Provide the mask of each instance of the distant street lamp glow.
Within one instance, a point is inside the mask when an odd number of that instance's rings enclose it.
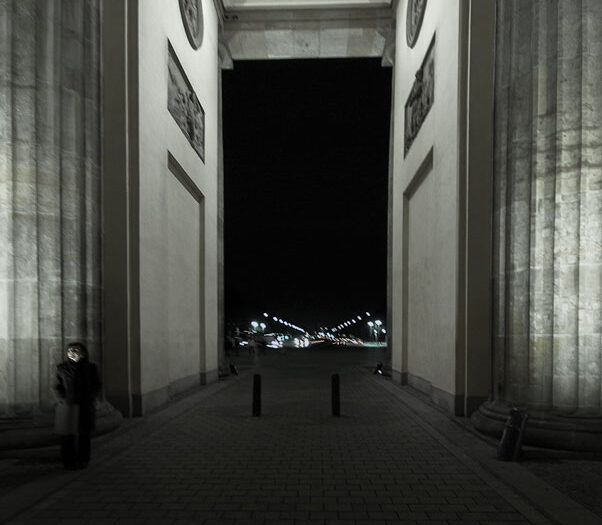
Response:
[[[366,316],[370,316],[371,314],[369,312],[365,312]]]
[[[264,311],[263,316],[267,318],[268,317],[268,313],[265,313]]]
[[[374,325],[375,324],[371,321],[368,321],[368,326],[373,327]]]
[[[378,320],[377,321],[376,319],[375,324],[378,326],[382,325],[382,321]]]

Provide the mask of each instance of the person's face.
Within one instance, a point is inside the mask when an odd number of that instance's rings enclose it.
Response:
[[[75,347],[69,347],[67,351],[67,358],[72,361],[74,362],[78,362],[81,358],[81,354],[79,350]]]

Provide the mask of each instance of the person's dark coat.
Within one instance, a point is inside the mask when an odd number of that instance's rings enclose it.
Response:
[[[86,357],[82,357],[78,362],[67,360],[57,366],[57,381],[55,388],[59,401],[65,403],[67,407],[78,411],[77,424],[78,430],[89,433],[95,430],[95,399],[101,388],[100,381],[96,365],[90,362]]]

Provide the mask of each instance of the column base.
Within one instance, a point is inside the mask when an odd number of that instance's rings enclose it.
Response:
[[[588,452],[602,452],[602,415],[566,414],[560,414],[538,410],[528,410],[529,417],[523,442],[526,445],[555,449]],[[479,432],[496,438],[500,438],[504,429],[504,425],[512,407],[508,403],[487,401],[480,406],[471,416],[471,421],[473,425]]]
[[[0,418],[0,450],[20,449],[53,446],[59,444],[59,437],[54,432],[54,411],[36,412],[31,418]],[[96,420],[96,430],[94,435],[99,435],[107,433],[117,428],[123,419],[122,414],[106,401],[97,405]]]

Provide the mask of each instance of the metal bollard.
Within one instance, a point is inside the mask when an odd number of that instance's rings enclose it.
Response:
[[[332,416],[340,416],[340,379],[339,374],[333,374],[331,380],[332,378],[332,394],[331,398],[332,402]]]
[[[253,412],[253,416],[258,417],[261,415],[261,375],[256,373],[253,377],[253,406],[252,410]]]

